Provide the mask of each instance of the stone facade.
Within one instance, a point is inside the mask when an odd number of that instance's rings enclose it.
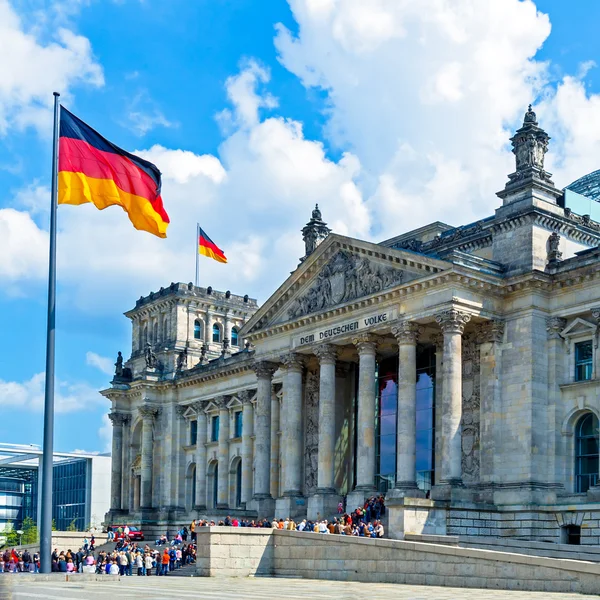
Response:
[[[548,138],[531,109],[513,140],[517,168],[499,195],[503,203],[492,216],[461,228],[435,223],[378,244],[330,233],[317,208],[303,232],[307,252],[298,267],[260,308],[249,298],[178,283],[142,299],[126,314],[133,322],[132,353],[103,394],[112,401],[113,443],[112,511],[107,518],[178,524],[194,517],[235,511],[254,516],[332,517],[340,497],[346,496],[349,510],[376,493],[387,493],[390,536],[401,537],[406,533],[493,536],[548,541],[580,538],[582,544],[597,544],[600,537],[597,444],[600,403],[598,335],[600,319],[600,225],[564,207],[564,197],[543,167]],[[590,418],[587,439],[581,432],[587,414]],[[237,347],[231,343],[235,327]]]

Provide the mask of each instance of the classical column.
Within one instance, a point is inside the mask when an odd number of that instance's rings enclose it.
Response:
[[[195,461],[196,463],[196,484],[194,504],[196,510],[204,510],[206,507],[206,484],[207,462],[206,448],[207,438],[207,416],[205,412],[206,402],[201,401],[194,403],[193,407],[197,415],[197,435]]]
[[[219,422],[218,445],[218,471],[217,494],[217,508],[227,508],[229,504],[229,433],[229,410],[227,406],[228,397],[221,397],[214,400],[214,403],[219,406]]]
[[[243,403],[242,428],[242,481],[241,500],[244,504],[249,502],[252,497],[253,454],[253,442],[252,438],[253,432],[253,408],[251,400],[252,392],[246,391],[239,395]]]
[[[502,410],[500,377],[501,369],[501,352],[499,347],[503,338],[505,326],[503,321],[493,320],[484,323],[479,326],[476,339],[479,344],[480,362],[480,479],[482,483],[490,483],[496,480],[496,472],[495,465],[501,461],[501,450],[500,431],[496,421]],[[490,502],[494,499],[489,497]]]
[[[395,496],[413,496],[419,492],[416,482],[416,349],[419,333],[419,325],[413,322],[402,320],[392,327],[392,332],[398,343],[398,357],[399,361],[398,374],[397,409],[397,448]]]
[[[439,484],[459,485],[462,483],[461,466],[462,375],[462,336],[465,326],[471,318],[471,314],[455,309],[448,309],[434,317],[443,331],[444,339],[442,377],[443,381],[442,402],[442,470]]]
[[[359,358],[358,411],[357,419],[356,490],[366,495],[374,491],[375,461],[375,419],[376,397],[375,382],[376,360],[376,342],[373,336],[365,334],[353,340],[353,344],[357,347]]]
[[[301,481],[303,449],[302,414],[302,381],[304,364],[302,357],[294,353],[290,353],[284,357],[283,361],[286,368],[284,383],[284,418],[282,424],[282,437],[284,444],[282,449],[283,483],[283,496],[288,497],[300,496],[302,492],[302,485]]]
[[[278,434],[280,426],[280,402],[274,385],[273,387],[271,401],[271,432],[270,475],[270,490],[272,498],[276,498],[280,495],[279,490],[279,482],[278,478],[279,468],[279,436]]]
[[[208,308],[206,311],[205,327],[204,336],[204,342],[208,345],[212,343],[212,334],[213,318],[213,314]]]
[[[328,344],[324,344],[316,348],[315,353],[319,359],[320,367],[319,396],[318,458],[317,494],[335,494],[334,473],[335,431],[335,372],[337,353],[335,346]]]
[[[111,412],[108,416],[111,421],[113,426],[111,462],[112,466],[111,479],[111,511],[118,511],[122,509],[122,490],[123,468],[123,426],[125,421],[128,417],[122,413],[116,412]]]
[[[257,396],[254,420],[255,448],[255,455],[254,500],[272,500],[270,493],[270,455],[271,433],[270,429],[271,413],[271,396],[272,376],[279,366],[274,362],[262,361],[257,363],[253,366],[257,376]]]
[[[139,412],[142,418],[142,436],[141,465],[140,508],[152,508],[152,490],[153,468],[153,427],[154,421],[158,413],[158,409],[150,405],[144,405],[139,408]]]

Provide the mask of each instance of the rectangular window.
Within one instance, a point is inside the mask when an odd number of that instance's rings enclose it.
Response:
[[[238,438],[242,437],[242,425],[243,421],[242,412],[238,411],[234,413],[234,438]]]
[[[219,438],[219,416],[213,416],[211,420],[211,441],[213,442],[217,442]]]
[[[197,441],[198,428],[198,424],[197,420],[194,420],[190,421],[190,445],[196,445]]]
[[[591,341],[580,342],[575,344],[575,381],[584,381],[592,379],[593,363],[593,342]]]

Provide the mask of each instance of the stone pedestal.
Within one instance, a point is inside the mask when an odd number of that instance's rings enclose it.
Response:
[[[337,514],[337,510],[338,504],[341,498],[335,493],[317,493],[308,498],[307,509],[307,519],[327,519],[330,523]]]
[[[298,521],[298,517],[302,517],[306,516],[307,508],[306,499],[302,496],[299,495],[295,496],[285,496],[277,499],[275,503],[275,516],[277,519],[282,518],[285,520],[288,516]]]
[[[448,507],[446,503],[433,501],[428,499],[414,498],[392,498],[386,497],[386,507],[388,519],[387,535],[393,539],[403,539],[406,533],[432,535],[447,535],[447,515]]]
[[[258,496],[255,494],[251,503],[252,507],[252,510],[255,510],[259,519],[267,518],[268,519],[272,519],[276,515],[275,504],[275,500],[269,495],[262,496]]]

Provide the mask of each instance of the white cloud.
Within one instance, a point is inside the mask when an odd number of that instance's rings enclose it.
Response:
[[[0,379],[0,398],[4,398],[12,410],[42,411],[44,406],[45,384],[45,373],[38,373],[28,380],[23,382],[5,381]],[[84,383],[57,381],[55,389],[55,412],[60,413],[70,413],[96,409],[100,405],[104,405],[106,401],[95,389]]]
[[[110,376],[114,374],[114,367],[113,362],[110,358],[101,356],[94,352],[88,351],[86,354],[86,364],[95,367],[104,373]]]
[[[328,10],[316,10],[317,1],[289,0],[300,30],[297,38],[280,25],[276,41],[282,64],[301,78],[306,87],[319,87],[327,92],[328,138],[338,145],[353,149],[368,176],[361,181],[364,191],[370,195],[369,205],[375,224],[374,235],[394,235],[437,218],[458,224],[491,213],[498,203],[494,193],[503,186],[512,161],[506,150],[510,131],[545,84],[546,65],[533,58],[550,32],[549,20],[528,0],[456,0],[451,3],[428,0],[417,2],[377,0],[370,11],[361,0],[340,0],[326,3]]]
[[[135,298],[173,282],[194,280],[195,246],[195,223],[200,222],[203,228],[225,252],[229,260],[226,266],[201,257],[200,284],[244,294],[267,296],[297,264],[303,250],[300,229],[308,220],[316,201],[322,206],[325,217],[338,231],[366,237],[369,229],[369,219],[358,184],[361,163],[349,152],[338,161],[327,159],[322,143],[305,139],[301,123],[276,116],[253,121],[249,116],[247,99],[236,89],[239,81],[254,81],[255,86],[266,84],[266,70],[258,75],[256,63],[249,63],[248,68],[228,81],[228,94],[233,99],[232,122],[237,124],[221,146],[218,155],[197,155],[188,151],[155,146],[137,153],[156,163],[163,173],[163,198],[171,220],[166,241],[135,231],[120,208],[112,207],[100,213],[91,205],[58,207],[58,276],[61,287],[70,291],[62,297],[86,310],[113,312],[131,307]],[[24,197],[29,207],[40,194],[33,186]],[[257,88],[245,87],[248,96],[258,95]]]
[[[113,429],[112,424],[107,414],[103,414],[102,419],[102,424],[98,430],[98,434],[100,441],[102,445],[102,452],[112,452],[112,433]]]
[[[138,136],[143,136],[151,130],[157,127],[164,127],[168,128],[177,127],[177,123],[168,120],[156,103],[150,96],[146,90],[140,90],[133,98],[130,103],[127,117],[129,126]]]
[[[51,108],[53,101],[52,92],[57,91],[68,95],[71,87],[80,84],[100,86],[104,83],[102,68],[94,59],[89,40],[65,28],[58,28],[51,42],[45,43],[38,39],[39,31],[35,26],[27,28],[8,0],[0,0],[0,90],[0,135],[4,135],[12,127],[23,128],[29,126],[34,126],[49,133],[51,129]]]

